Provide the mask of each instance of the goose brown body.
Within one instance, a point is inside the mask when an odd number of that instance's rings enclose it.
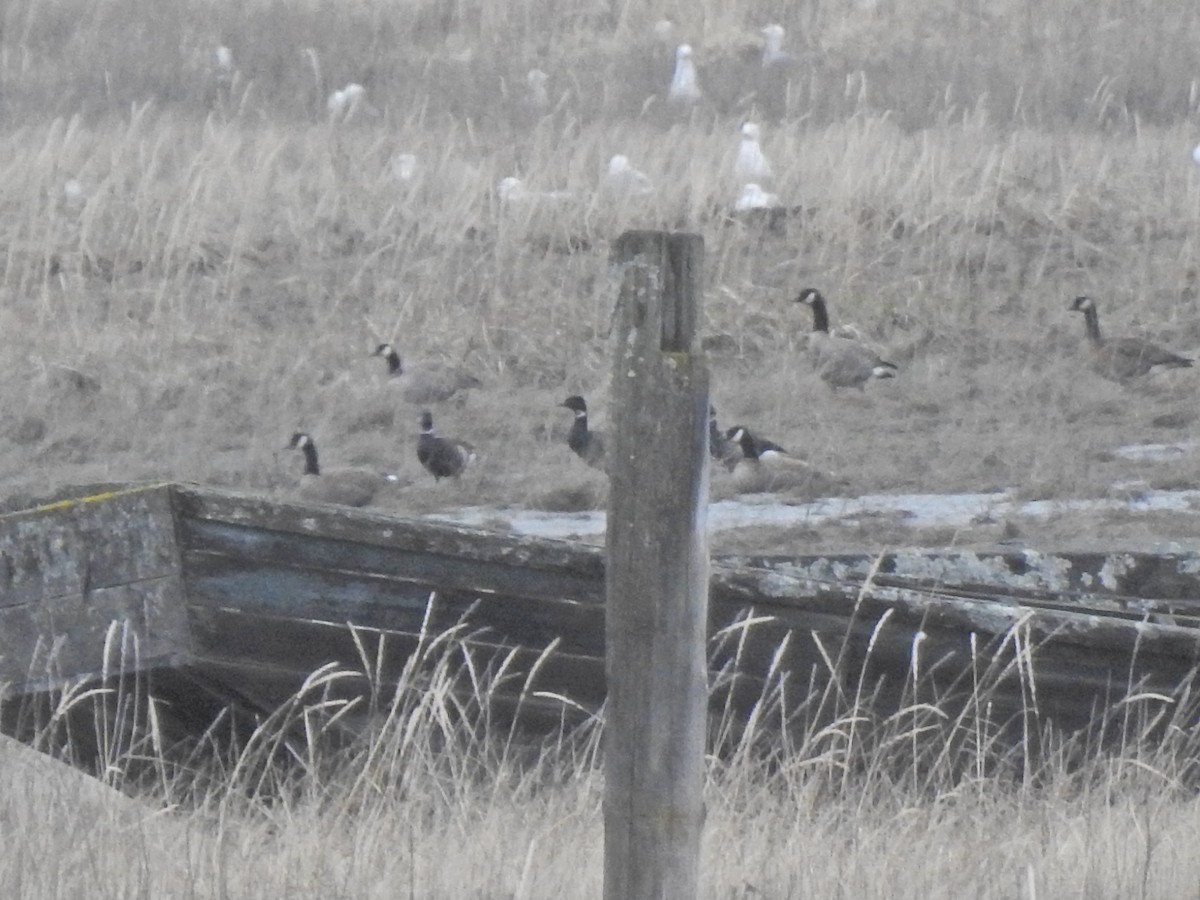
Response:
[[[747,429],[742,426],[735,426],[728,431],[728,438],[739,447],[741,454],[732,471],[734,484],[741,493],[759,493],[793,487],[807,487],[820,483],[824,478],[817,469],[807,462],[792,456],[772,442],[759,440]]]
[[[812,288],[804,288],[796,299],[800,303],[811,307],[813,314],[813,325],[810,347],[818,371],[822,380],[832,387],[856,387],[861,391],[868,380],[895,377],[899,367],[885,360],[875,351],[859,341],[831,335],[829,331],[829,316],[825,299],[819,290]]]
[[[459,368],[441,363],[429,363],[411,367],[405,367],[398,352],[391,344],[380,344],[372,354],[384,359],[388,367],[389,377],[396,380],[402,399],[411,404],[418,405],[444,402],[462,391],[482,387],[479,379]]]
[[[1105,339],[1100,331],[1097,305],[1091,297],[1079,296],[1072,303],[1069,310],[1083,313],[1092,368],[1100,375],[1113,381],[1124,382],[1146,375],[1156,367],[1173,368],[1193,367],[1193,361],[1146,340],[1133,337]]]
[[[310,436],[302,432],[295,432],[287,448],[301,451],[305,458],[305,466],[297,493],[299,497],[309,502],[326,503],[357,507],[369,506],[376,499],[382,489],[396,480],[394,476],[366,469],[352,468],[321,469],[315,443]]]

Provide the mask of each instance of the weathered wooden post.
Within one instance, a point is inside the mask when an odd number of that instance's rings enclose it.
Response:
[[[607,520],[606,623],[607,725],[605,751],[605,900],[691,900],[697,896],[702,823],[706,710],[706,632],[708,589],[706,510],[708,490],[708,374],[699,350],[700,287],[704,240],[699,235],[638,231],[622,234],[615,248],[622,275],[609,420],[608,470],[611,483]]]

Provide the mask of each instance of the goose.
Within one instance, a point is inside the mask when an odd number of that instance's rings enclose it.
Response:
[[[668,91],[668,98],[671,102],[688,104],[695,103],[703,99],[703,93],[698,84],[696,69],[693,59],[693,49],[689,44],[683,43],[676,48],[674,73]]]
[[[370,505],[380,490],[386,485],[397,481],[397,477],[391,474],[356,468],[321,469],[319,462],[316,444],[306,432],[295,432],[286,448],[302,452],[305,458],[305,466],[298,493],[301,498],[308,501],[358,507]]]
[[[713,460],[719,463],[729,471],[733,470],[742,455],[740,446],[732,440],[728,434],[719,428],[715,407],[710,404],[709,409],[709,453]]]
[[[458,477],[466,467],[476,459],[477,454],[472,445],[458,439],[439,437],[434,434],[432,414],[427,410],[420,415],[420,433],[417,445],[417,457],[422,466],[434,476],[436,482],[445,477]]]
[[[827,481],[823,475],[810,464],[789,454],[780,447],[770,442],[757,439],[744,426],[735,426],[728,431],[728,437],[741,450],[741,457],[737,459],[732,470],[734,484],[741,493],[756,493],[770,491],[781,488],[805,486],[812,487]]]
[[[378,345],[371,356],[383,358],[387,364],[389,377],[399,383],[401,397],[407,402],[418,405],[444,402],[460,391],[482,387],[479,379],[457,368],[441,363],[432,363],[408,369],[403,366],[401,358],[395,348],[386,342]]]
[[[643,172],[633,167],[627,156],[619,154],[613,156],[609,161],[604,183],[604,187],[614,195],[628,197],[644,197],[654,193],[654,187],[650,178]]]
[[[1183,368],[1192,367],[1193,361],[1148,341],[1131,337],[1104,340],[1100,331],[1097,306],[1092,298],[1080,295],[1071,303],[1070,310],[1083,313],[1091,357],[1092,368],[1100,375],[1114,381],[1123,382],[1148,374],[1156,365],[1168,368]]]
[[[604,471],[605,467],[605,445],[603,433],[589,428],[586,402],[582,396],[571,395],[559,405],[573,411],[574,421],[568,436],[568,447],[591,467]]]
[[[745,122],[741,127],[741,139],[734,165],[734,175],[743,182],[761,182],[771,180],[775,175],[761,148],[760,141],[761,132],[759,126],[752,122]]]
[[[751,435],[758,457],[769,462],[773,461],[780,457],[790,457],[789,452],[780,445],[768,439],[762,438],[755,435]],[[738,446],[740,454],[741,450],[740,436],[736,433],[740,431],[750,432],[742,426],[734,426],[726,431],[726,440]]]
[[[715,408],[710,403],[709,412],[709,450],[712,458],[723,465],[727,470],[732,471],[743,456],[741,447],[734,435],[742,426],[737,426],[724,430],[719,427]],[[784,448],[770,440],[754,437],[754,442],[760,456],[776,453],[788,454]]]
[[[855,387],[863,391],[865,383],[873,378],[894,378],[899,368],[893,363],[884,360],[867,345],[851,339],[829,335],[829,319],[825,299],[819,290],[810,287],[802,290],[795,301],[811,307],[813,312],[813,324],[811,349],[814,353],[820,376],[830,387]]]

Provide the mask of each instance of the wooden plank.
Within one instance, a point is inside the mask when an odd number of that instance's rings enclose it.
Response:
[[[98,677],[103,670],[141,671],[186,660],[188,651],[182,640],[183,591],[179,576],[172,576],[90,591],[86,596],[64,596],[39,604],[29,604],[0,610],[0,678],[20,690],[42,690],[82,678]],[[115,625],[116,644],[106,645],[110,626]]]
[[[603,552],[600,548],[567,541],[509,535],[480,529],[402,518],[368,511],[331,506],[286,503],[255,495],[182,486],[176,486],[172,497],[182,526],[203,521],[245,526],[242,537],[248,545],[254,544],[256,530],[324,538],[345,542],[343,549],[374,546],[407,551],[420,556],[449,563],[454,571],[441,570],[440,577],[454,577],[465,562],[496,562],[502,567],[487,569],[488,577],[501,576],[506,572],[519,571],[530,577],[543,570],[557,576],[567,572],[577,577],[560,595],[602,597],[603,591],[594,587],[604,576]]]
[[[469,653],[473,670],[481,676],[504,663],[504,681],[491,686],[495,695],[514,697],[534,691],[548,691],[569,697],[584,709],[597,710],[604,700],[603,658],[577,656],[559,651],[543,654],[544,648],[508,644],[484,633],[464,631],[456,641],[435,641],[436,634],[426,635],[423,642],[419,633],[358,629],[357,638],[345,624],[282,619],[219,609],[196,610],[192,625],[198,651],[192,665],[202,668],[240,667],[246,671],[272,673],[269,677],[291,697],[309,674],[331,663],[346,671],[362,673],[362,678],[336,682],[335,696],[367,695],[372,689],[368,674],[380,696],[387,697],[404,672],[414,651],[424,649],[417,669],[427,672],[445,660],[457,680],[467,678],[468,671],[457,667]],[[246,695],[257,695],[258,689],[251,681],[236,686]]]
[[[603,569],[579,574],[571,564],[527,566],[506,558],[488,559],[481,553],[490,549],[485,541],[480,541],[480,555],[465,553],[456,557],[398,545],[359,543],[322,534],[302,534],[241,525],[184,519],[180,524],[182,541],[189,550],[277,564],[334,571],[355,571],[447,588],[491,592],[518,593],[523,596],[603,601]],[[590,552],[584,558],[586,565],[596,561]]]
[[[1196,631],[1162,622],[1132,622],[1092,614],[1087,607],[1036,609],[1004,595],[1012,583],[995,577],[997,596],[961,596],[911,587],[947,579],[955,567],[938,559],[949,554],[923,554],[934,559],[936,578],[919,581],[920,559],[891,564],[900,581],[863,590],[859,584],[798,577],[796,572],[844,576],[869,572],[867,557],[850,557],[858,571],[845,564],[845,558],[817,557],[809,569],[807,560],[772,561],[760,568],[714,566],[710,602],[710,634],[751,610],[772,620],[751,630],[735,675],[747,686],[743,696],[756,696],[781,636],[792,633],[791,646],[779,664],[797,686],[824,665],[812,635],[819,635],[826,652],[840,652],[847,690],[852,676],[865,666],[870,684],[896,685],[890,696],[898,699],[905,683],[914,634],[923,630],[925,651],[944,662],[930,685],[949,691],[971,666],[969,635],[975,632],[980,647],[1001,639],[1019,622],[1027,639],[1040,648],[1035,653],[1038,692],[1046,709],[1057,708],[1059,696],[1066,697],[1056,715],[1063,722],[1071,710],[1090,709],[1096,697],[1116,683],[1152,678],[1156,689],[1170,690],[1170,679],[1154,677],[1160,672],[1182,679],[1196,658]],[[416,577],[408,577],[408,561],[419,556],[424,523],[416,523],[411,542],[395,550],[388,535],[375,535],[365,554],[324,527],[299,528],[305,517],[292,515],[285,541],[258,534],[248,541],[239,531],[258,530],[245,522],[231,527],[210,517],[182,530],[207,549],[184,555],[193,604],[235,606],[280,615],[289,611],[337,622],[349,620],[416,633],[429,591],[447,582],[470,587],[440,591],[434,628],[450,627],[465,616],[470,627],[488,627],[496,640],[539,647],[560,636],[564,652],[599,656],[604,646],[598,601],[527,599],[521,592],[495,593],[485,568],[468,577],[455,574],[459,560],[439,553],[437,563],[419,562]],[[562,586],[552,566],[563,565],[566,578],[580,578],[591,598],[595,590],[594,553],[574,556],[552,541],[549,554],[539,554],[528,539],[520,544],[540,564],[533,581]],[[485,537],[452,529],[435,544],[443,552],[451,542],[468,552],[467,567],[478,557],[505,571],[502,587],[520,589],[522,566],[507,567]],[[1015,674],[993,689],[998,703],[1024,703]],[[732,650],[710,647],[710,661],[718,670],[732,661]],[[336,514],[334,533],[348,533],[345,514]],[[285,566],[266,565],[277,554],[288,561]],[[889,626],[875,635],[876,624],[889,615]],[[1050,573],[1061,561],[1030,569]],[[1184,570],[1188,562],[1182,557],[1168,564]],[[967,558],[960,568],[969,576],[973,564]],[[392,520],[373,516],[375,529]],[[1073,682],[1065,673],[1073,667],[1078,676]]]
[[[140,672],[187,656],[187,634],[169,487],[160,485],[114,491],[54,503],[21,513],[0,516],[0,678],[24,690],[37,690],[96,675],[108,666]],[[113,649],[105,659],[105,641],[114,622],[124,631],[126,640],[119,656]]]
[[[183,555],[190,607],[222,607],[280,617],[354,623],[382,629],[419,632],[432,594],[436,596],[429,628],[440,631],[463,624],[470,629],[488,628],[508,641],[538,646],[559,638],[565,652],[604,656],[603,609],[599,604],[556,600],[528,599],[524,597],[440,588],[435,584],[358,572],[284,566],[187,552]]]
[[[1133,652],[1136,646],[1146,656],[1158,653],[1194,663],[1200,662],[1200,629],[1149,621],[1131,621],[1097,614],[1088,609],[1069,610],[1032,608],[1010,600],[963,599],[931,592],[889,587],[862,588],[787,576],[776,570],[717,570],[714,575],[714,595],[718,602],[728,602],[732,594],[798,627],[805,627],[806,615],[846,613],[857,608],[857,615],[867,620],[877,620],[887,611],[908,623],[933,622],[948,630],[986,635],[1004,634],[1019,623],[1030,632],[1031,639],[1040,642],[1053,640],[1056,645]]]
[[[699,287],[704,241],[697,235],[630,231],[618,238],[615,254],[624,272],[620,294],[606,464],[611,484],[607,521],[607,718],[605,734],[605,839],[604,896],[610,900],[684,899],[697,896],[702,825],[707,696],[705,680],[708,607],[708,553],[705,521],[708,492],[708,375],[698,343]]]
[[[1110,600],[1127,603],[1132,611],[1147,611],[1133,604],[1133,600],[1200,601],[1200,552],[1155,553],[1123,548],[1105,551],[1043,551],[1030,548],[1021,550],[972,551],[906,550],[883,554],[833,554],[792,557],[738,555],[720,559],[721,564],[737,568],[765,568],[795,577],[860,584],[870,576],[875,583],[914,587],[953,587],[1034,599],[1080,603],[1090,605]]]
[[[167,486],[152,486],[59,502],[24,512],[0,516],[0,606],[16,606],[61,596],[83,594],[95,588],[110,587],[172,574],[178,567],[170,494]]]

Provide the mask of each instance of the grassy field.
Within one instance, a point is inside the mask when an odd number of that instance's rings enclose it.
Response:
[[[1191,372],[1169,373],[1123,389],[1081,368],[1082,322],[1065,308],[1075,294],[1095,294],[1106,330],[1160,338],[1184,353],[1200,348],[1196,295],[1200,172],[1189,159],[1194,90],[1160,74],[1200,30],[1195,10],[1181,3],[1149,22],[1121,4],[1056,4],[1051,12],[1003,3],[947,16],[937,3],[896,10],[670,8],[678,38],[692,40],[711,99],[685,116],[663,101],[671,56],[636,9],[584,5],[552,24],[536,4],[459,6],[444,14],[418,3],[259,6],[113,3],[9,4],[0,49],[4,97],[0,339],[8,388],[0,404],[0,482],[9,496],[35,497],[62,483],[170,478],[285,491],[299,461],[279,450],[297,427],[313,433],[327,465],[365,464],[399,471],[403,488],[384,504],[415,511],[478,501],[548,506],[593,477],[562,445],[569,415],[555,405],[569,392],[585,393],[603,424],[613,286],[606,243],[625,226],[699,230],[707,241],[705,332],[725,348],[711,357],[718,410],[846,477],[847,493],[1012,489],[1035,499],[1195,484],[1200,467],[1194,453],[1153,465],[1114,458],[1109,450],[1126,442],[1187,440],[1194,421]],[[391,339],[405,357],[464,363],[487,387],[436,412],[439,428],[479,445],[484,462],[468,489],[432,484],[413,458],[416,410],[398,403],[370,349]],[[900,379],[835,395],[815,378],[801,348],[810,317],[793,299],[809,283],[829,296],[835,322],[854,322],[902,365]],[[741,120],[760,118],[780,197],[809,211],[780,234],[724,219],[739,186],[729,173]],[[759,21],[782,21],[794,59],[782,108],[771,111],[757,56]],[[659,188],[646,202],[620,202],[595,192],[609,155],[624,152]],[[1043,531],[1051,538],[1145,537],[1141,521],[1069,519]],[[575,199],[502,208],[493,188],[508,174]],[[324,98],[351,80],[365,84],[367,101],[347,122],[329,123]],[[535,64],[549,73],[550,111],[529,112],[523,74]],[[816,540],[877,545],[892,533],[834,527]],[[1083,21],[1123,40],[1046,44],[1084,31]],[[401,151],[418,156],[416,177],[399,181],[390,162]],[[1167,536],[1190,534],[1190,517],[1151,526]],[[213,54],[221,42],[231,47],[233,70],[220,70]],[[571,238],[585,238],[591,249],[566,253]],[[996,528],[953,539],[996,539]]]
[[[419,512],[477,502],[549,507],[598,477],[565,449],[567,393],[585,393],[603,424],[613,300],[607,243],[625,227],[684,228],[705,235],[705,333],[724,349],[711,355],[717,409],[846,478],[848,493],[1014,489],[1025,498],[1091,497],[1197,484],[1200,456],[1183,454],[1153,465],[1112,455],[1123,443],[1188,441],[1196,434],[1195,372],[1170,372],[1122,388],[1083,367],[1083,323],[1066,308],[1076,294],[1094,295],[1109,333],[1151,336],[1188,355],[1200,351],[1200,170],[1191,159],[1200,86],[1178,76],[1195,70],[1200,7],[1176,0],[1145,9],[1121,0],[738,4],[380,0],[277,3],[11,0],[0,12],[0,486],[8,509],[69,483],[171,478],[288,493],[298,464],[280,449],[297,428],[313,433],[325,462],[395,469],[401,484],[385,506]],[[597,897],[600,886],[599,776],[592,753],[570,745],[520,765],[486,744],[443,754],[445,736],[386,733],[369,749],[268,798],[232,778],[182,802],[169,778],[151,792],[151,814],[16,749],[4,749],[0,881],[12,896]],[[711,767],[704,880],[708,897],[1176,897],[1196,894],[1194,773],[1177,755],[1135,740],[1116,755],[1009,779],[942,774],[915,785],[884,766],[885,752],[920,736],[897,724],[893,743],[851,759],[804,746],[769,771],[748,758]],[[714,549],[792,549],[1024,539],[1055,545],[1194,537],[1195,517],[1122,515],[981,524],[968,532],[917,534],[891,523],[715,537]],[[440,429],[478,444],[483,464],[464,484],[434,484],[414,459],[417,409],[400,402],[370,350],[386,339],[407,357],[461,362],[486,386],[435,409]],[[898,379],[835,395],[816,378],[802,350],[810,316],[791,300],[808,284],[827,294],[835,322],[854,322],[902,366]],[[739,124],[756,118],[777,176],[769,188],[806,213],[777,232],[727,220]],[[663,14],[695,49],[708,101],[685,113],[665,103],[671,51],[651,29]],[[596,192],[609,156],[623,152],[658,185],[645,201],[622,201]],[[794,61],[782,86],[757,65],[760,26],[782,23]],[[571,199],[504,207],[494,188],[508,175]],[[330,122],[325,99],[351,81],[364,85],[366,102],[346,121]],[[549,74],[547,110],[525,103],[525,73],[535,66]],[[405,151],[419,158],[414,179],[398,179],[392,160]],[[232,50],[232,69],[215,64],[218,45]],[[714,494],[732,492],[714,472]],[[1191,741],[1188,720],[1171,733]]]

